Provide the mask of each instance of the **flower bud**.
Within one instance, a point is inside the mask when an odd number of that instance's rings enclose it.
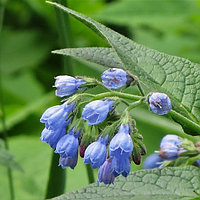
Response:
[[[70,76],[65,75],[61,76],[58,76],[54,78],[56,79],[54,87],[58,88],[57,89],[55,93],[55,95],[60,97],[69,96],[77,91],[82,84],[86,83],[86,81],[82,79],[72,77]]]
[[[160,115],[164,115],[168,113],[171,109],[171,102],[169,98],[166,94],[162,93],[153,93],[149,96],[148,101],[150,110],[154,113]]]
[[[125,85],[130,85],[130,84],[133,80],[133,79],[128,73],[121,69],[115,68],[111,68],[103,72],[103,74],[101,76],[102,81],[104,85],[108,88],[112,89],[116,89],[120,88]]]
[[[110,184],[114,182],[115,177],[113,173],[111,172],[111,168],[112,158],[108,158],[101,166],[98,171],[98,178],[97,182],[100,183],[98,182],[103,182],[105,184]]]

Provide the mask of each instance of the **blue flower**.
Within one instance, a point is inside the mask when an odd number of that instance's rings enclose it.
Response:
[[[177,135],[166,135],[166,136],[162,138],[160,145],[160,155],[164,158],[168,160],[173,160],[177,158],[179,154],[179,153],[184,152],[184,149],[181,148],[182,141],[180,139]]]
[[[128,76],[129,76],[124,70],[116,68],[111,68],[103,72],[103,74],[101,76],[102,81],[104,85],[108,88],[112,89],[116,89],[120,88],[125,85],[127,84],[127,80],[129,79]]]
[[[40,136],[41,141],[49,144],[51,146],[49,147],[55,148],[58,142],[63,135],[64,137],[64,135],[66,131],[66,126],[64,126],[59,129],[53,130],[45,128],[44,129],[41,134],[41,138]]]
[[[177,158],[178,158],[179,153],[179,149],[176,145],[169,143],[165,143],[164,147],[163,145],[162,148],[160,150],[160,155],[164,158],[168,160],[173,160]]]
[[[123,156],[128,158],[131,154],[133,149],[133,144],[131,136],[129,135],[130,129],[129,131],[129,126],[127,123],[126,125],[122,124],[121,125],[118,132],[112,139],[110,143],[109,148],[110,155],[111,157],[114,156],[119,155],[117,154],[123,155]]]
[[[60,155],[59,161],[59,165],[57,166],[61,166],[64,170],[64,168],[69,167],[72,169],[74,169],[77,163],[78,157],[78,151],[74,157],[61,157]]]
[[[129,158],[132,152],[133,148],[133,144],[132,139],[129,134],[130,130],[129,131],[129,126],[127,123],[126,125],[122,124],[121,125],[118,132],[112,139],[109,146],[110,157],[114,158],[112,159],[111,170],[114,175],[117,176],[121,174],[126,177],[129,174],[130,170],[130,165]]]
[[[149,105],[150,110],[154,113],[160,115],[164,115],[168,113],[171,109],[172,108],[171,106],[171,102],[169,98],[166,94],[162,93],[152,93],[149,97],[148,99]]]
[[[66,118],[67,120],[69,114],[74,108],[75,103],[71,104],[68,104],[68,102],[66,102],[61,105],[54,106],[49,108],[45,111],[40,119],[41,124],[42,123],[45,123],[45,127],[48,129],[58,129],[66,122]]]
[[[84,163],[87,164],[91,163],[92,168],[97,168],[99,167],[105,162],[107,153],[106,148],[107,140],[108,136],[104,136],[106,137],[99,137],[99,139],[95,142],[91,143],[87,148],[84,155]]]
[[[153,154],[152,154],[145,159],[143,163],[143,167],[146,169],[160,168],[159,167],[163,164],[161,163],[165,160],[163,158],[158,155],[160,154],[155,153]]]
[[[111,172],[111,168],[112,158],[108,158],[101,166],[98,171],[98,179],[97,181],[98,183],[103,182],[105,184],[110,184],[114,182],[115,177],[113,173]]]
[[[87,82],[82,79],[80,79],[65,75],[61,76],[59,76],[55,77],[56,81],[55,80],[55,85],[54,85],[57,89],[55,93],[55,95],[61,97],[68,96],[74,93],[78,90],[81,85],[86,83]]]
[[[84,107],[82,114],[82,118],[88,122],[88,125],[94,125],[98,124],[102,122],[106,119],[107,116],[109,111],[112,110],[112,106],[114,102],[115,101],[110,100],[106,100],[104,101],[100,100],[96,100],[91,102]]]
[[[176,135],[167,135],[163,137],[161,141],[160,145],[161,149],[166,143],[174,144],[173,145],[179,146],[183,143],[182,142],[178,136]]]
[[[68,158],[66,157],[72,158],[76,156],[78,149],[78,144],[79,146],[78,138],[80,133],[80,129],[75,135],[74,130],[74,128],[72,128],[67,135],[64,135],[58,142],[56,146],[56,148],[55,153],[59,153],[61,157],[63,157]]]

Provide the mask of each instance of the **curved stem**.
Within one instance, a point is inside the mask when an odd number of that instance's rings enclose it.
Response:
[[[110,91],[112,92],[107,92],[96,95],[92,100],[92,101],[95,100],[102,99],[106,97],[117,97],[125,99],[133,100],[136,101],[134,100],[139,100],[143,97],[141,96],[139,96],[126,93],[123,93],[115,91]]]

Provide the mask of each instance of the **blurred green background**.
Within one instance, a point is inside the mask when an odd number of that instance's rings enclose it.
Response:
[[[49,170],[52,151],[47,144],[42,143],[39,137],[44,125],[39,123],[39,118],[46,108],[59,103],[60,99],[54,96],[54,90],[52,86],[54,83],[54,77],[63,73],[63,65],[61,56],[51,54],[52,50],[64,48],[58,34],[58,28],[54,9],[42,0],[8,0],[6,5],[3,28],[0,39],[0,60],[2,83],[3,101],[6,117],[6,126],[8,131],[10,151],[23,170],[23,172],[15,170],[13,172],[16,199],[22,200],[43,199],[48,179]],[[85,14],[103,23],[139,43],[166,53],[187,58],[195,62],[200,62],[200,0],[68,0],[67,2],[69,7]],[[149,154],[158,149],[160,140],[164,134],[170,133],[167,128],[169,126],[180,129],[180,127],[169,119],[165,117],[158,117],[148,112],[147,107],[141,107],[133,111],[133,116],[136,120],[139,131],[144,136],[144,140]],[[70,27],[71,35],[70,42],[72,47],[79,47],[108,46],[105,42],[91,31],[79,22],[70,17]],[[86,169],[80,157],[76,170],[67,169],[67,179],[66,192],[78,189],[88,184]],[[72,63],[74,75],[85,75],[95,77],[99,79],[100,75],[106,68],[101,66],[81,60],[72,60]],[[0,199],[9,199],[9,194],[7,174],[5,166],[0,165]],[[142,167],[132,164],[132,170],[136,170]],[[137,92],[134,87],[127,90],[129,93]],[[2,126],[0,123],[0,137],[2,137]],[[0,116],[2,120],[2,112],[0,112]],[[95,178],[97,174],[97,170],[95,170]],[[2,144],[0,148],[4,148]]]

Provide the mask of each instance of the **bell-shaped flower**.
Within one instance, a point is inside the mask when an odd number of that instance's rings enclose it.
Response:
[[[108,158],[101,166],[98,171],[98,179],[97,181],[98,183],[103,182],[105,184],[110,184],[114,182],[115,177],[113,173],[111,172],[111,168],[112,158]]]
[[[61,137],[65,135],[66,130],[65,128],[54,130],[49,129],[45,128],[44,128],[43,132],[42,130],[41,136],[40,138],[42,142],[48,143],[51,148],[55,148],[57,144]]]
[[[167,135],[163,137],[160,144],[161,149],[164,145],[165,146],[166,143],[169,143],[174,145],[179,146],[183,143],[182,142],[178,136],[176,135]]]
[[[157,153],[153,153],[155,154],[152,154],[145,159],[143,163],[144,170],[145,169],[149,169],[158,168],[163,164],[161,163],[165,160]]]
[[[78,156],[78,151],[74,157],[61,157],[60,155],[59,161],[59,165],[57,166],[61,166],[64,170],[64,168],[69,167],[72,169],[74,169],[77,164]]]
[[[54,87],[58,88],[57,89],[55,92],[55,95],[61,97],[68,96],[74,93],[78,90],[81,85],[86,83],[86,81],[82,79],[72,77],[70,76],[65,75],[61,76],[58,76],[54,78],[56,79]]]
[[[74,130],[74,128],[72,128],[67,135],[64,135],[58,142],[56,148],[55,153],[59,153],[61,157],[66,157],[64,158],[68,157],[71,158],[76,156],[78,149],[79,142],[78,139],[80,133],[80,129],[75,135]]]
[[[88,122],[88,125],[95,125],[101,123],[106,119],[109,112],[109,111],[113,109],[112,106],[114,102],[114,101],[108,99],[104,101],[102,100],[96,100],[91,102],[84,107],[82,114],[82,118]]]
[[[84,163],[87,164],[91,163],[92,168],[97,168],[99,167],[105,162],[107,153],[106,148],[107,140],[108,136],[104,136],[106,137],[99,137],[99,139],[95,142],[91,143],[87,148],[84,155]]]
[[[71,122],[72,119],[71,118],[69,119],[65,122],[58,128],[54,129],[46,128],[45,127],[41,134],[41,138],[40,136],[41,141],[46,143],[50,145],[50,147],[55,148],[57,144],[61,137],[65,135],[66,129],[66,128]]]
[[[162,93],[153,93],[149,96],[148,101],[150,110],[154,113],[160,115],[164,115],[168,113],[171,110],[172,106],[171,108],[171,103],[170,99],[166,94]]]
[[[112,139],[109,146],[110,157],[117,156],[119,154],[127,158],[131,155],[133,148],[133,144],[131,136],[129,135],[130,129],[128,124],[124,125],[125,124],[121,124],[121,125],[118,132]]]
[[[112,89],[116,89],[120,88],[125,85],[127,84],[129,85],[132,80],[133,80],[128,73],[124,71],[124,70],[116,68],[111,68],[103,72],[103,74],[101,76],[102,81],[104,85],[108,88]]]
[[[115,177],[119,176],[121,174],[125,177],[127,177],[130,171],[130,163],[129,158],[126,157],[120,154],[120,151],[119,154],[118,154],[112,158],[111,168],[111,172],[113,173]]]
[[[61,105],[54,106],[49,108],[45,111],[40,119],[41,124],[42,123],[45,123],[45,127],[48,129],[59,129],[65,122],[68,117],[69,114],[74,108],[75,103],[71,104],[68,104],[68,102],[66,102]]]

